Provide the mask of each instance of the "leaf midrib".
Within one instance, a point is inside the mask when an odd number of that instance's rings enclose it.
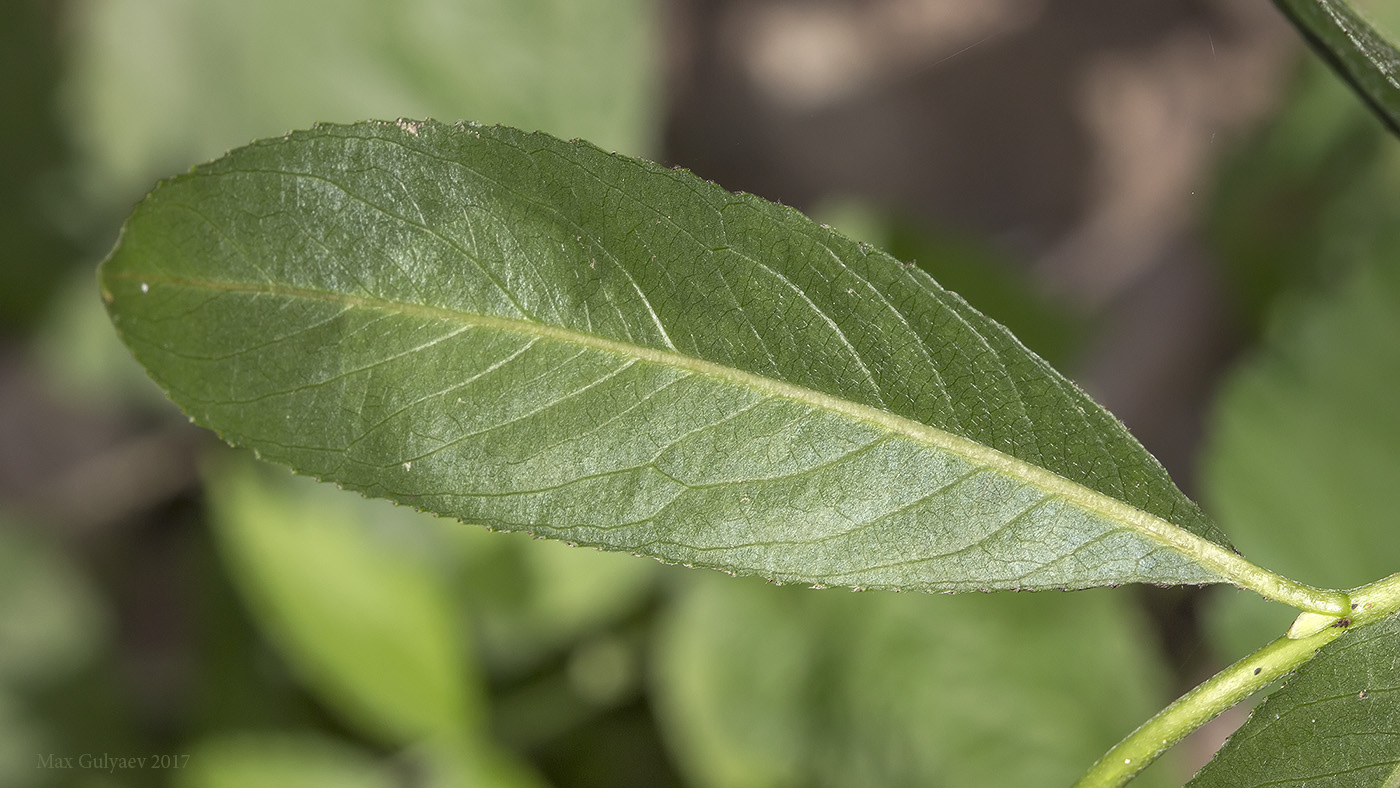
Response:
[[[315,301],[504,331],[581,346],[701,375],[844,416],[960,456],[975,464],[1021,481],[1123,525],[1163,545],[1176,550],[1238,584],[1244,577],[1263,570],[1212,542],[1156,516],[1028,462],[950,432],[879,409],[771,378],[671,351],[617,341],[592,334],[538,322],[466,312],[415,303],[269,283],[229,282],[157,275],[142,276],[125,272],[108,272],[107,277],[146,284],[160,284],[230,293],[253,294]]]

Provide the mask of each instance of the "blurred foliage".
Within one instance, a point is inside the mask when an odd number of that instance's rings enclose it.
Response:
[[[493,674],[514,678],[534,670],[561,650],[586,641],[609,622],[634,613],[649,595],[657,564],[617,554],[578,550],[557,542],[530,539],[524,534],[494,534],[479,528],[451,528],[462,560],[455,577],[465,593],[476,601],[471,616],[481,652]],[[592,680],[589,670],[574,674],[586,683]]]
[[[1355,269],[1344,283],[1312,301],[1278,310],[1275,330],[1263,352],[1234,375],[1223,392],[1205,470],[1211,482],[1211,503],[1243,550],[1289,576],[1324,587],[1353,588],[1394,571],[1400,536],[1388,498],[1400,473],[1400,413],[1394,406],[1394,392],[1400,388],[1400,267],[1388,264]],[[1400,253],[1399,233],[1393,241]]]
[[[1275,309],[1272,330],[1264,348],[1229,379],[1218,402],[1203,468],[1207,504],[1246,555],[1289,576],[1327,587],[1351,588],[1395,571],[1400,537],[1389,500],[1400,472],[1395,446],[1400,443],[1400,415],[1394,407],[1394,393],[1400,386],[1400,269],[1391,262],[1365,261],[1336,286],[1323,289],[1310,300],[1289,300]],[[1215,627],[1234,652],[1257,645],[1286,626],[1288,615],[1245,593],[1221,596]],[[1400,254],[1400,235],[1391,230],[1393,248]]]
[[[1167,686],[1135,608],[1113,594],[940,598],[776,589],[436,520],[249,467],[246,458],[214,453],[207,491],[158,506],[83,552],[29,524],[0,523],[0,785],[358,786],[571,784],[679,784],[722,785],[842,784],[1038,784],[1072,774],[1165,700]],[[110,242],[116,222],[155,180],[255,138],[326,120],[430,116],[540,128],[634,154],[652,153],[659,127],[656,5],[645,0],[298,0],[73,0],[0,3],[4,137],[0,152],[0,330],[48,320],[30,350],[55,389],[144,426],[170,412],[110,333],[87,266],[86,238]],[[1206,462],[1207,505],[1250,557],[1315,582],[1359,583],[1394,570],[1396,530],[1376,505],[1395,473],[1397,361],[1396,144],[1331,75],[1309,63],[1279,115],[1226,166],[1209,221],[1244,323],[1266,341],[1224,389]],[[1034,295],[979,243],[944,237],[896,216],[848,202],[821,212],[830,223],[920,265],[1059,365],[1071,355],[1086,327]],[[1242,593],[1222,592],[1211,623],[1223,654],[1237,655],[1282,631],[1292,614]],[[103,752],[188,754],[187,770],[68,774],[34,768],[35,753]],[[147,665],[133,607],[190,637],[168,664]],[[169,559],[175,599],[143,599],[121,573]],[[173,554],[150,557],[152,534],[175,531]],[[972,749],[989,755],[997,773],[974,772]],[[418,739],[440,734],[470,745],[447,749]],[[1371,10],[1393,18],[1394,1]]]
[[[1394,447],[1400,438],[1400,420],[1392,404],[1400,379],[1400,247],[1400,143],[1321,62],[1305,60],[1277,116],[1242,146],[1222,171],[1211,227],[1244,318],[1260,342],[1225,379],[1208,425],[1201,466],[1203,504],[1250,559],[1300,580],[1329,587],[1352,587],[1395,571],[1400,537],[1385,501],[1400,470]],[[1222,653],[1237,654],[1256,648],[1285,630],[1294,613],[1244,592],[1221,591],[1214,597],[1206,622]],[[1367,6],[1380,25],[1400,23],[1400,4],[1391,0]]]
[[[1166,695],[1165,672],[1130,598],[1114,592],[1090,591],[1073,594],[924,596],[774,588],[752,581],[702,576],[677,600],[660,633],[655,687],[667,727],[674,734],[679,760],[696,785],[729,788],[765,786],[962,786],[1068,784],[1115,740],[1161,706]]]
[[[102,636],[100,607],[88,583],[56,545],[36,534],[0,520],[0,684],[12,687],[32,686],[71,671],[93,657]]]
[[[55,111],[54,95],[60,74],[61,60],[56,44],[58,21],[58,3],[24,0],[0,4],[0,95],[5,110],[0,118],[0,259],[0,331],[26,326],[43,311],[53,287],[74,261],[74,247],[61,231],[53,215],[58,209],[61,180],[69,151]]]
[[[403,0],[237,0],[87,0],[76,7],[67,107],[86,194],[95,201],[129,203],[149,189],[154,179],[211,158],[248,141],[323,122],[422,117],[500,123],[588,138],[600,145],[637,155],[650,151],[657,126],[653,6],[644,0]]]
[[[1221,169],[1210,209],[1205,215],[1208,230],[1221,258],[1222,268],[1245,327],[1252,335],[1261,332],[1277,299],[1336,283],[1359,260],[1393,255],[1393,228],[1400,224],[1400,203],[1392,198],[1400,181],[1400,153],[1390,132],[1324,64],[1312,58],[1303,61],[1277,116],[1240,144]],[[1400,26],[1400,3],[1387,0],[1367,5],[1378,24]]]
[[[54,685],[68,679],[98,656],[104,636],[103,612],[93,588],[56,544],[0,514],[0,785],[19,787],[43,784],[48,776],[35,769],[36,754],[54,751],[64,745],[59,732],[47,728],[39,708]]]
[[[307,479],[271,478],[275,470],[256,467],[241,455],[212,464],[206,476],[212,519],[233,576],[263,627],[308,686],[351,723],[390,745],[400,746],[423,739],[453,740],[475,735],[483,727],[483,687],[460,632],[462,612],[447,583],[448,566],[438,566],[444,538],[436,524],[380,502],[365,501]]]
[[[133,359],[115,334],[100,298],[94,297],[94,279],[90,270],[78,269],[56,287],[46,312],[35,328],[30,344],[33,359],[49,391],[69,404],[92,409],[135,408],[170,415],[176,409]]]
[[[204,741],[184,762],[174,783],[182,788],[246,788],[250,786],[279,786],[283,788],[393,788],[397,783],[392,765],[385,763],[362,751],[338,742],[306,734],[230,734]]]

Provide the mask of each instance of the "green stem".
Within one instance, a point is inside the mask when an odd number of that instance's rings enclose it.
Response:
[[[1232,576],[1232,580],[1238,587],[1253,591],[1268,599],[1285,604],[1296,609],[1339,618],[1347,614],[1351,600],[1346,592],[1320,589],[1294,581],[1241,559],[1242,566],[1230,566],[1228,570]]]
[[[1110,750],[1075,784],[1075,788],[1106,788],[1124,785],[1165,751],[1193,731],[1250,695],[1282,677],[1312,658],[1317,649],[1346,632],[1345,628],[1328,626],[1313,634],[1297,639],[1281,637],[1222,671],[1187,693],[1150,719]]]
[[[1124,785],[1165,751],[1193,731],[1245,698],[1281,678],[1313,658],[1319,649],[1349,631],[1384,619],[1400,611],[1400,572],[1340,596],[1351,601],[1346,605],[1347,615],[1329,617],[1304,611],[1287,634],[1230,666],[1187,693],[1146,722],[1108,752],[1075,784],[1076,788],[1110,788]]]
[[[1385,618],[1400,610],[1400,572],[1354,590],[1350,594],[1353,603],[1352,607],[1355,612],[1352,616],[1354,626],[1363,626],[1375,620]]]

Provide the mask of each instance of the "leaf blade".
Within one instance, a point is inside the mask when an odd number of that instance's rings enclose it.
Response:
[[[684,173],[515,130],[402,121],[318,129],[258,143],[161,186],[135,213],[101,275],[113,318],[140,360],[193,418],[267,457],[356,489],[474,521],[787,581],[949,590],[1082,587],[1099,584],[1236,582],[1252,570],[1119,423],[993,323],[921,273],[755,197],[731,194]]]
[[[1304,35],[1312,46],[1367,104],[1380,120],[1394,133],[1400,133],[1400,54],[1386,37],[1346,0],[1274,0],[1276,4]]]
[[[683,774],[693,784],[707,788],[764,786],[1067,785],[1120,731],[1152,713],[1167,691],[1165,672],[1127,599],[1110,591],[1020,597],[965,595],[931,604],[910,595],[818,593],[700,575],[672,598],[655,638],[650,681],[661,728]],[[1167,774],[1144,775],[1140,786],[1179,784],[1167,762]]]
[[[308,480],[267,474],[267,468],[240,456],[210,462],[206,473],[212,522],[224,558],[255,619],[309,690],[344,720],[369,735],[392,746],[435,740],[476,743],[484,726],[482,681],[456,629],[462,610],[429,560],[428,545],[415,545],[401,535],[420,525],[410,511],[382,512],[383,503],[352,499]]]

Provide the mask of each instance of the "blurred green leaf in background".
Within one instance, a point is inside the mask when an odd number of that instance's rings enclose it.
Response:
[[[284,481],[260,477],[260,467],[228,462],[213,466],[207,476],[213,520],[234,575],[264,628],[308,684],[351,723],[396,746],[437,737],[450,740],[479,731],[484,725],[483,690],[461,628],[463,614],[449,592],[446,576],[451,566],[434,566],[433,557],[442,554],[437,524],[388,507],[371,505],[308,480]]]
[[[1102,744],[1151,715],[1167,692],[1164,671],[1143,622],[1127,597],[1109,592],[939,597],[770,588],[758,582],[702,577],[678,599],[659,636],[656,693],[680,762],[695,785],[710,788],[747,788],[751,786],[958,786],[1068,784],[1103,750]],[[1142,777],[1138,785],[1177,785],[1169,768]]]
[[[399,3],[382,0],[203,0],[105,0],[81,4],[75,18],[67,105],[87,192],[93,199],[130,201],[148,190],[153,179],[219,155],[250,140],[324,122],[398,118],[480,119],[586,138],[634,156],[648,152],[655,143],[658,121],[657,19],[654,6],[644,0],[405,0]]]
[[[53,687],[96,660],[106,639],[103,608],[90,584],[57,545],[27,529],[21,530],[0,510],[0,784],[18,787],[41,784],[44,775],[34,769],[35,755],[66,746],[60,731],[51,729],[36,712]]]
[[[230,734],[202,742],[188,757],[187,764],[175,782],[182,788],[242,788],[259,785],[293,788],[393,788],[400,783],[392,765],[381,762],[368,754],[342,743],[307,734]]]
[[[0,331],[25,328],[42,314],[52,290],[76,261],[74,245],[63,231],[60,214],[66,163],[70,154],[68,138],[60,124],[53,97],[61,77],[62,61],[56,43],[60,21],[57,4],[28,0],[0,5],[0,93],[5,111],[0,116],[0,251]]]
[[[1339,281],[1349,269],[1363,262],[1393,260],[1394,228],[1400,221],[1400,206],[1393,198],[1400,173],[1400,156],[1393,136],[1324,64],[1310,58],[1299,65],[1275,116],[1240,143],[1220,168],[1214,197],[1203,220],[1220,255],[1221,268],[1247,331],[1257,337],[1280,298],[1297,298]],[[1381,24],[1400,22],[1400,3],[1388,1],[1368,4],[1368,9]]]
[[[1386,500],[1400,472],[1395,446],[1400,437],[1400,417],[1392,403],[1400,381],[1400,251],[1400,144],[1321,62],[1303,63],[1278,115],[1240,149],[1223,170],[1210,227],[1244,317],[1260,341],[1226,377],[1214,407],[1201,460],[1204,503],[1245,553],[1302,581],[1347,589],[1391,572],[1400,549],[1400,532]],[[1208,618],[1214,636],[1227,653],[1243,653],[1278,635],[1289,614],[1248,595],[1226,591],[1216,596]],[[1381,25],[1400,20],[1400,3],[1380,2],[1367,7]]]
[[[465,600],[450,593],[453,551],[444,549],[444,522],[340,493],[333,487],[271,473],[240,456],[212,465],[208,475],[213,521],[234,576],[264,630],[310,688],[350,724],[390,747],[425,746],[427,755],[448,758],[452,769],[461,771],[460,784],[513,786],[536,784],[494,746],[488,734],[484,679],[477,668],[466,632]],[[430,771],[444,768],[429,762]]]

